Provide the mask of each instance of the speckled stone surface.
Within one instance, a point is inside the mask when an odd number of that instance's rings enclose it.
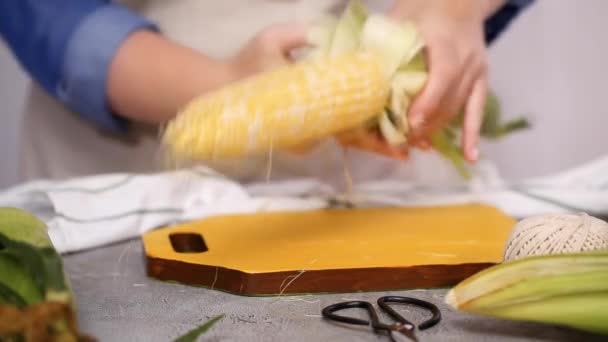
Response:
[[[374,302],[382,293],[316,295],[292,297],[243,297],[208,289],[163,282],[148,278],[145,272],[145,259],[141,243],[138,239],[65,257],[65,265],[78,301],[79,322],[84,332],[97,338],[101,341],[170,341],[218,314],[226,314],[200,341],[389,341],[389,337],[375,335],[366,327],[354,328],[333,324],[323,320],[319,315],[324,306],[346,299],[362,299]],[[584,334],[564,328],[519,322],[511,322],[472,316],[453,311],[443,304],[444,290],[424,290],[390,293],[412,296],[434,302],[442,309],[443,320],[436,326],[426,331],[417,332],[420,341],[600,341],[605,339]],[[420,322],[424,317],[424,311],[413,310],[408,312],[405,306],[401,312],[411,316],[413,321]]]

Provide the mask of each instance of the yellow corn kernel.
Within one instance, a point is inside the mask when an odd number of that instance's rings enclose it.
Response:
[[[231,158],[267,152],[271,149],[285,149],[293,147],[360,126],[368,120],[381,114],[389,96],[390,82],[383,66],[381,57],[369,53],[357,52],[330,58],[308,60],[254,76],[201,96],[189,103],[166,127],[163,136],[163,143],[174,158],[190,160],[209,160]]]

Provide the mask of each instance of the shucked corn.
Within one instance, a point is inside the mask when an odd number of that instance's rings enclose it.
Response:
[[[389,95],[390,85],[383,69],[381,56],[371,53],[346,53],[334,58],[324,58],[306,61],[252,77],[196,99],[186,107],[165,130],[164,139],[171,147],[174,154],[187,159],[206,159],[227,158],[268,151],[274,147],[292,147],[340,131],[355,127],[376,116],[382,111]]]

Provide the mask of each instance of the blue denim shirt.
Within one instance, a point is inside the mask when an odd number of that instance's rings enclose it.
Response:
[[[0,33],[24,70],[46,91],[69,108],[100,127],[115,132],[123,132],[128,129],[128,122],[113,113],[107,102],[106,86],[109,66],[117,50],[130,33],[142,29],[158,31],[156,24],[120,5],[108,0],[0,0]],[[521,11],[534,0],[510,0],[504,7],[485,23],[486,40],[490,45]]]

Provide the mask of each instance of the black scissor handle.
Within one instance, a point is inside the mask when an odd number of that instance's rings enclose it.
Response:
[[[386,296],[378,299],[377,304],[394,319],[404,324],[412,324],[387,304],[390,303],[396,303],[413,305],[427,309],[432,313],[432,317],[418,325],[419,330],[427,329],[438,323],[441,319],[441,312],[437,306],[429,302],[415,298],[399,296]]]
[[[380,322],[377,314],[372,304],[366,301],[349,301],[335,304],[325,307],[322,311],[322,316],[327,319],[339,322],[358,325],[371,326],[374,331],[384,331],[390,334],[391,331],[410,331],[414,329],[414,327],[411,323],[404,319],[399,321],[399,323],[391,324],[385,324]],[[365,309],[370,317],[370,321],[365,321],[367,320],[352,317],[342,316],[334,313],[338,311],[353,308],[358,308]]]
[[[327,319],[340,322],[359,325],[370,325],[374,326],[379,324],[378,317],[371,303],[364,301],[349,301],[345,302],[339,303],[325,307],[322,311],[322,315]],[[353,308],[358,308],[365,309],[368,313],[370,317],[371,322],[361,319],[350,317],[343,316],[335,314],[335,312]]]

